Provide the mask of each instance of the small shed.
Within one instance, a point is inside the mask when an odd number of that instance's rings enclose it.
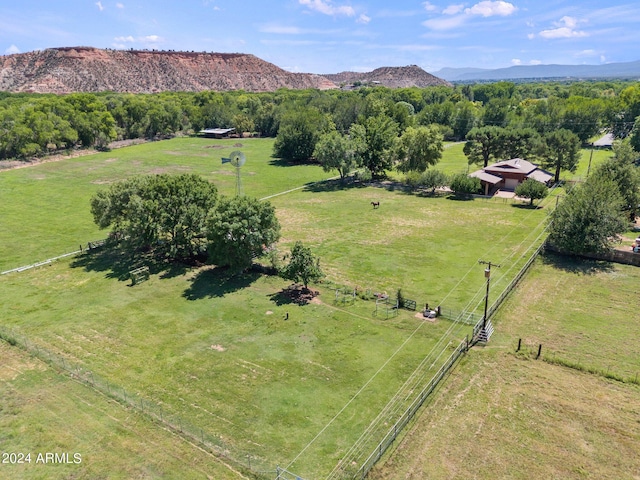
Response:
[[[224,138],[228,138],[235,130],[235,128],[212,128],[200,130],[200,134],[208,138],[218,138],[216,139]]]

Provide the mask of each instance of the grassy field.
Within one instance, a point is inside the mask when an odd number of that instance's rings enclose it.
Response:
[[[253,465],[290,465],[292,470],[311,479],[328,472],[423,358],[447,335],[458,340],[466,334],[443,319],[427,324],[406,311],[391,320],[373,316],[374,303],[359,301],[353,306],[336,308],[330,284],[319,286],[319,300],[300,307],[283,294],[284,281],[255,274],[232,278],[213,268],[178,268],[154,273],[149,281],[132,288],[125,279],[127,270],[106,253],[61,261],[45,267],[0,277],[2,325],[9,326],[39,346],[76,363],[141,398],[149,400],[223,440],[235,458],[251,455]],[[331,281],[375,292],[402,290],[407,298],[458,309],[480,307],[484,282],[478,258],[502,263],[491,282],[496,293],[514,276],[529,247],[540,242],[547,214],[555,199],[547,199],[539,209],[499,200],[464,201],[408,194],[389,186],[343,188],[335,182],[311,183],[330,176],[316,166],[292,166],[270,158],[272,140],[242,140],[248,159],[243,178],[245,192],[260,197],[305,187],[272,199],[284,234],[279,248],[284,252],[297,239],[313,247]],[[235,181],[231,167],[220,165],[220,157],[237,148],[235,142],[182,138],[0,173],[4,228],[0,236],[0,267],[4,270],[69,251],[80,243],[105,236],[92,225],[87,201],[100,186],[137,173],[196,172],[210,179],[226,194],[234,193]],[[382,202],[379,210],[370,208],[373,200]],[[460,155],[449,160],[451,170]],[[127,457],[118,468],[126,469]]]
[[[92,155],[42,164],[27,168],[0,172],[0,205],[2,205],[0,239],[0,272],[77,250],[79,245],[106,236],[94,225],[89,209],[89,200],[95,192],[113,182],[138,174],[171,173],[196,173],[214,182],[220,193],[233,195],[235,191],[235,171],[233,167],[221,164],[221,158],[238,149],[245,153],[248,160],[242,171],[243,187],[246,194],[260,198],[330,177],[320,167],[312,165],[291,165],[271,157],[273,139],[243,139],[240,146],[237,140],[214,140],[188,137],[143,144]]]
[[[385,463],[375,469],[372,479],[418,478],[451,479],[465,478],[490,479],[494,478],[635,479],[640,478],[640,458],[637,453],[640,446],[640,387],[634,380],[640,371],[640,339],[631,333],[636,330],[640,305],[635,286],[640,279],[640,270],[636,267],[547,256],[540,259],[495,319],[496,331],[488,347],[473,350],[454,372],[443,389]],[[543,345],[542,360],[535,360],[539,343]],[[523,339],[523,348],[516,354],[518,338]],[[622,382],[607,378],[615,375],[628,381]]]
[[[0,477],[6,480],[18,480],[54,478],[93,479],[172,478],[196,479],[200,478],[233,479],[240,478],[239,472],[231,466],[186,442],[179,437],[99,394],[50,369],[47,365],[0,341],[0,398],[0,452],[30,454],[30,463],[17,464],[0,463]],[[71,463],[37,463],[39,453],[45,457],[47,453],[68,453]]]

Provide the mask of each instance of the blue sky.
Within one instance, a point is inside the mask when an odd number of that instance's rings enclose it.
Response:
[[[244,0],[154,0],[2,0],[0,7],[0,54],[17,53],[52,47],[91,46],[100,48],[185,50],[250,53],[290,71],[317,73],[335,73],[346,70],[367,71],[383,66],[400,66],[416,64],[432,73],[444,67],[500,68],[515,65],[548,64],[597,64],[640,60],[640,8],[630,1],[589,0],[577,2],[558,0],[475,0],[465,2],[454,0],[409,1],[353,0],[282,0],[270,1]]]

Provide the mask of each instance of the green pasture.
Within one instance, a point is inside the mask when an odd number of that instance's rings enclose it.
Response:
[[[640,458],[637,454],[640,447],[640,387],[635,379],[640,378],[640,339],[636,334],[640,301],[637,293],[640,271],[639,267],[545,255],[537,260],[528,274],[494,318],[495,332],[486,348],[473,348],[448,380],[441,392],[423,412],[403,441],[397,443],[391,455],[377,466],[369,477],[375,480],[406,478],[462,479],[597,478],[607,479],[634,478],[640,474]],[[540,359],[536,360],[540,343],[543,347]],[[516,352],[519,338],[522,350]]]
[[[514,337],[522,338],[527,350],[536,349],[543,344],[543,358],[623,380],[640,380],[640,338],[632,333],[638,328],[638,313],[640,309],[640,298],[637,293],[640,280],[640,269],[634,266],[587,260],[582,261],[549,254],[539,260],[521,291],[510,300],[495,320],[499,330],[512,342]],[[514,320],[525,315],[528,321]]]
[[[391,319],[373,315],[374,302],[358,300],[353,306],[335,307],[333,283],[393,296],[399,287],[407,298],[456,309],[481,309],[484,283],[482,259],[502,264],[491,279],[494,296],[512,279],[529,251],[543,240],[546,217],[556,201],[552,197],[533,209],[516,202],[499,199],[459,200],[410,194],[395,187],[344,186],[334,181],[310,184],[328,177],[318,166],[292,166],[270,157],[272,140],[244,139],[242,149],[230,141],[182,138],[0,173],[3,230],[0,234],[0,264],[3,270],[64,253],[105,234],[93,226],[87,202],[97,188],[137,173],[196,172],[212,180],[223,194],[234,194],[235,179],[232,167],[220,164],[220,157],[240,148],[249,158],[242,174],[245,193],[261,197],[304,187],[271,199],[282,226],[281,254],[298,239],[314,249],[330,282],[316,287],[321,293],[316,302],[299,306],[281,292],[288,285],[280,279],[252,274],[232,278],[212,267],[193,269],[178,266],[153,273],[149,281],[132,287],[127,279],[128,266],[107,252],[67,259],[44,267],[0,277],[2,323],[36,344],[81,366],[221,439],[235,458],[250,456],[254,465],[287,466],[304,477],[314,478],[329,471],[443,336],[455,344],[471,327],[450,328],[450,321],[425,322],[406,310]],[[380,208],[374,210],[369,202],[380,201]]]
[[[30,463],[0,463],[0,477],[7,480],[64,479],[91,480],[103,478],[128,480],[134,478],[176,478],[187,479],[214,478],[223,480],[240,478],[236,470],[215,457],[197,449],[177,436],[113,401],[54,371],[43,363],[4,342],[0,342],[0,426],[0,452],[29,454]],[[46,458],[47,453],[68,454],[71,463],[38,463],[38,454]]]
[[[98,189],[105,188],[111,183],[138,174],[169,173],[196,173],[214,182],[221,194],[235,194],[235,168],[227,164],[222,165],[221,158],[236,150],[242,150],[247,156],[247,163],[242,169],[242,180],[245,193],[259,198],[302,186],[307,183],[324,179],[330,176],[317,165],[290,165],[283,161],[271,157],[273,139],[215,140],[191,137],[185,137],[159,142],[147,143],[96,154],[47,163],[20,169],[0,171],[0,257],[0,272],[77,250],[80,244],[106,236],[106,232],[100,230],[94,225],[89,209],[89,200]]]

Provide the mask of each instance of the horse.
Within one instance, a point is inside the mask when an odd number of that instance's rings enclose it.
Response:
[[[371,204],[375,210],[377,208],[380,206],[380,202],[379,201],[375,202],[372,201]]]

